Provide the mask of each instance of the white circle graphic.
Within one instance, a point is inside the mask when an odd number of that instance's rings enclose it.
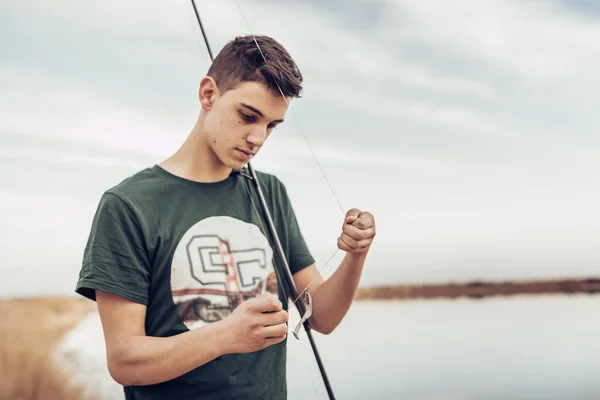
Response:
[[[220,320],[228,316],[241,302],[267,292],[278,294],[278,286],[273,265],[273,253],[267,239],[257,226],[228,216],[218,216],[204,219],[193,225],[182,237],[175,250],[171,267],[171,287],[173,299],[178,312],[188,329],[195,329],[206,324]]]

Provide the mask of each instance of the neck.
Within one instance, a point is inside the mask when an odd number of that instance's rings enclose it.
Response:
[[[231,174],[232,169],[221,162],[208,143],[208,139],[199,121],[194,127],[185,141],[182,145],[175,153],[160,164],[161,167],[173,174],[191,180],[201,182],[217,182],[225,179]]]

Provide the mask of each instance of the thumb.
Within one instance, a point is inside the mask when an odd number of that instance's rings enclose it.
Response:
[[[354,209],[349,210],[346,216],[345,221],[345,222],[349,223],[353,223],[358,218],[360,214],[360,210],[354,208]]]

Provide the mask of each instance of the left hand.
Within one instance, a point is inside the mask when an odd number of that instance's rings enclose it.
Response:
[[[368,251],[376,234],[375,220],[371,213],[353,208],[348,211],[342,228],[342,232],[338,240],[338,248],[344,251],[352,253],[363,253]]]

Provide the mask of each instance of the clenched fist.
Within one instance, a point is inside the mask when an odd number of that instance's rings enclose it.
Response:
[[[229,353],[247,353],[257,351],[281,342],[286,339],[288,328],[287,324],[289,315],[287,311],[283,310],[282,304],[278,297],[272,294],[265,294],[241,303],[229,316],[221,321],[227,325],[226,331]]]
[[[375,220],[371,213],[354,208],[349,210],[346,214],[345,220],[342,227],[342,232],[338,240],[338,248],[344,251],[352,253],[363,253],[369,250],[376,234]]]

